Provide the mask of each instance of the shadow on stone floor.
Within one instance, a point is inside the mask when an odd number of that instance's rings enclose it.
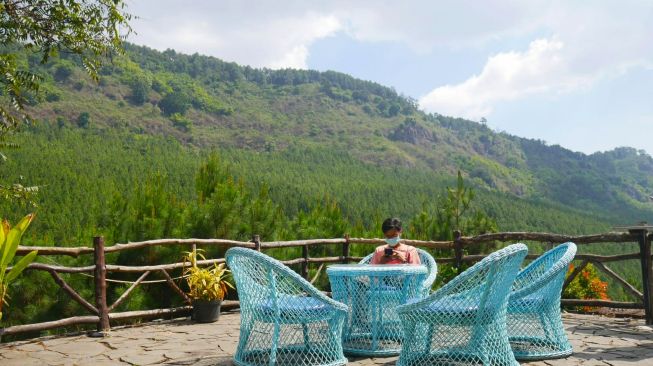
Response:
[[[573,357],[578,359],[587,360],[598,359],[608,361],[615,361],[634,362],[639,361],[652,360],[653,356],[653,350],[652,352],[653,342],[644,346],[640,345],[635,345],[628,347],[612,347],[606,348],[599,345],[595,347],[588,347],[582,351],[578,352],[574,352]]]
[[[230,356],[220,356],[216,357],[208,357],[199,359],[197,358],[193,358],[185,360],[179,360],[169,361],[161,364],[167,366],[225,366],[230,366],[234,365]]]
[[[375,358],[355,356],[349,356],[345,355],[350,363],[361,363],[367,365],[367,364],[371,365],[388,366],[395,366],[398,356],[380,357]]]

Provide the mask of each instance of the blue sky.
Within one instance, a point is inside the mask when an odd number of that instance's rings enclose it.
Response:
[[[169,48],[186,53],[198,53],[257,67],[335,70],[395,88],[398,92],[417,99],[423,111],[477,120],[484,117],[491,128],[520,136],[539,139],[585,153],[608,150],[622,145],[653,152],[653,1],[401,1],[211,1],[133,0],[128,3],[128,11],[137,16],[131,25],[137,33],[129,41],[162,50]]]

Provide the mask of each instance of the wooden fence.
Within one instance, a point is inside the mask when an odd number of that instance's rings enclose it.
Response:
[[[353,244],[383,244],[382,239],[348,238],[303,240],[279,242],[261,242],[258,235],[254,235],[250,242],[214,239],[164,239],[113,245],[105,247],[103,237],[95,237],[93,247],[76,247],[72,248],[21,246],[16,255],[24,255],[33,250],[38,250],[40,256],[70,256],[74,257],[93,254],[93,265],[81,267],[70,267],[37,263],[30,264],[28,270],[47,271],[61,289],[91,314],[76,316],[53,321],[0,328],[0,336],[39,331],[81,324],[97,324],[96,336],[101,336],[110,329],[111,322],[133,319],[169,318],[188,315],[190,311],[190,300],[174,281],[169,272],[190,265],[190,263],[178,263],[142,266],[130,266],[105,263],[105,254],[148,247],[179,245],[192,247],[197,246],[245,247],[261,251],[276,248],[303,248],[301,257],[282,261],[287,265],[300,265],[300,275],[314,283],[326,263],[346,263],[363,259],[349,255]],[[485,243],[532,241],[551,244],[572,241],[580,246],[598,243],[639,243],[639,252],[606,256],[590,254],[577,254],[575,260],[580,262],[564,283],[565,288],[590,263],[610,277],[636,299],[636,302],[623,302],[595,299],[584,300],[562,299],[562,305],[639,309],[644,309],[647,324],[653,324],[653,293],[650,281],[653,277],[651,250],[652,226],[626,228],[629,232],[619,233],[614,232],[595,235],[571,236],[543,233],[513,232],[486,234],[473,237],[465,237],[456,232],[454,241],[431,241],[401,240],[407,244],[424,248],[453,250],[454,257],[436,258],[437,263],[452,263],[458,267],[467,262],[479,261],[487,255],[464,255],[465,250]],[[113,312],[132,292],[138,285],[166,282],[188,305],[175,308],[120,312]],[[639,258],[641,264],[643,291],[641,292],[608,267],[607,263]],[[93,273],[95,294],[94,305],[85,299],[61,277],[60,273]],[[341,247],[340,256],[313,258],[309,257],[309,246],[335,245]],[[109,282],[131,284],[113,304],[107,304],[107,286]],[[107,278],[107,273],[142,273],[136,281],[123,281]],[[225,262],[223,258],[199,260],[197,265],[208,265]],[[321,264],[313,280],[309,279],[309,264]],[[145,281],[149,274],[159,272],[165,279]],[[224,301],[223,308],[238,307],[238,301]],[[534,259],[538,255],[529,255],[528,259]]]

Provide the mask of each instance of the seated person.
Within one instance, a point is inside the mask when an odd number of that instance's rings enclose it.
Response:
[[[419,265],[421,262],[416,248],[402,243],[400,241],[400,236],[402,229],[402,222],[397,218],[387,218],[382,224],[382,229],[387,245],[382,245],[376,248],[372,258],[369,264],[412,264]]]

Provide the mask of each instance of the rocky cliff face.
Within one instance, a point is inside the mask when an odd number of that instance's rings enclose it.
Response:
[[[407,118],[404,122],[397,127],[389,134],[388,138],[393,141],[398,141],[405,142],[416,145],[429,145],[437,142],[437,137],[429,130],[411,118]]]

